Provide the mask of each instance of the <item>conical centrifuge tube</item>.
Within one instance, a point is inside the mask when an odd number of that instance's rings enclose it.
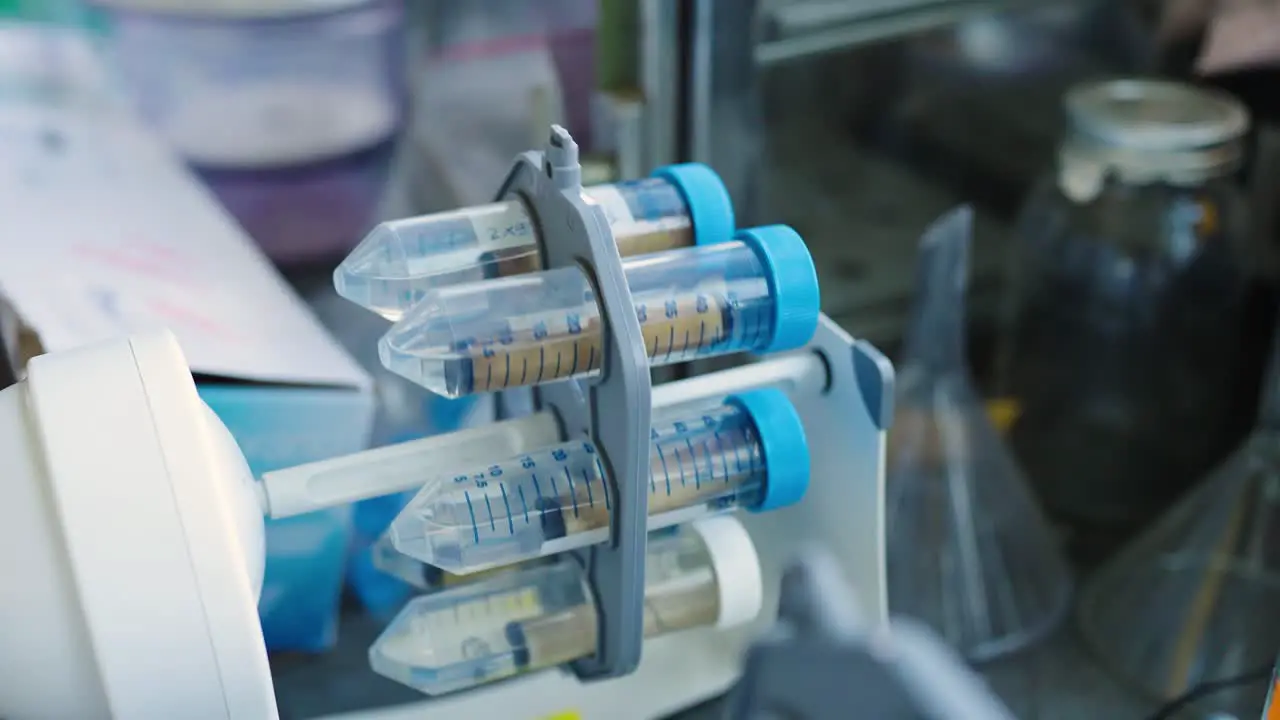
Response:
[[[395,321],[430,289],[469,281],[528,273],[542,269],[537,224],[522,201],[516,199],[381,223],[370,232],[334,272],[334,284],[340,296]],[[620,255],[631,256],[728,240],[735,230],[732,202],[718,175],[706,165],[691,163],[662,167],[650,178],[582,188],[583,198],[600,206],[609,222]]]
[[[384,367],[436,393],[451,397],[598,375],[604,362],[602,317],[590,283],[579,268],[571,267],[432,290],[385,335],[378,347]],[[659,365],[741,351],[764,353],[799,348],[813,338],[819,313],[819,292],[814,265],[801,237],[787,226],[776,225],[738,232],[733,241],[625,259],[623,264],[650,364]]]
[[[555,561],[555,556],[546,556],[519,563],[515,566],[499,566],[490,570],[466,574],[454,574],[406,555],[396,550],[389,534],[385,533],[371,547],[373,566],[381,572],[396,578],[425,593],[435,592],[462,584],[472,583],[483,577],[512,571],[514,567],[526,568],[549,563]]]
[[[1248,674],[1275,663],[1280,641],[1280,552],[1276,529],[1280,518],[1280,439],[1268,428],[1253,435],[1179,503],[1100,569],[1083,589],[1077,609],[1078,626],[1084,643],[1127,685],[1160,702],[1170,702],[1220,680]],[[1257,718],[1267,691],[1261,677],[1255,682],[1220,687],[1220,691],[1198,697],[1179,718]]]
[[[412,600],[369,649],[370,665],[377,673],[431,695],[457,691],[521,673],[552,667],[592,655],[596,651],[598,618],[591,591],[577,562],[563,562],[515,571]],[[729,515],[697,521],[674,535],[650,538],[646,554],[643,634],[647,638],[696,627],[733,627],[753,620],[761,610],[763,591],[759,562],[753,543],[741,523]]]
[[[462,574],[607,541],[614,493],[597,450],[590,442],[578,440],[515,456],[502,462],[436,478],[426,484],[393,521],[388,532],[397,551],[447,571]],[[809,480],[809,455],[803,426],[789,399],[775,388],[732,395],[723,405],[655,418],[651,427],[651,463],[647,489],[650,530],[657,529],[737,506],[762,511],[788,505],[802,498]]]
[[[467,576],[454,575],[405,555],[396,550],[388,533],[384,533],[371,547],[372,564],[381,572],[396,578],[421,591],[434,592],[450,585],[449,579]]]

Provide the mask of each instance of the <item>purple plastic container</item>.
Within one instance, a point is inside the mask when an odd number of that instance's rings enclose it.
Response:
[[[403,0],[256,0],[196,2],[192,0],[117,0],[101,3],[111,22],[112,49],[116,66],[143,117],[180,153],[273,260],[284,265],[340,259],[372,224],[406,117]]]

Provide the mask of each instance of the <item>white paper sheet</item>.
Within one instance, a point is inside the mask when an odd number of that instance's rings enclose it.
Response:
[[[50,352],[157,325],[174,330],[194,372],[251,380],[308,384],[367,385],[367,376],[322,327],[245,234],[187,170],[131,116],[117,111],[87,117],[82,111],[0,102],[0,289]]]

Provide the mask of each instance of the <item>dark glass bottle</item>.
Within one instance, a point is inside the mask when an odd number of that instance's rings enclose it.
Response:
[[[1249,331],[1246,204],[1234,177],[1242,161],[1248,112],[1228,96],[1171,82],[1126,80],[1086,84],[1070,91],[1065,102],[1070,130],[1060,149],[1057,171],[1032,192],[1020,221],[1004,344],[1002,379],[1022,410],[1010,434],[1011,443],[1050,515],[1068,527],[1070,546],[1077,559],[1098,558],[1163,509],[1239,442],[1250,427],[1257,380],[1248,376],[1250,361],[1242,350]]]

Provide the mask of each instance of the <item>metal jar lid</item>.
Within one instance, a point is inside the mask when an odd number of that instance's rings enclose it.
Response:
[[[1068,135],[1060,151],[1060,183],[1065,193],[1080,202],[1094,197],[1109,174],[1123,182],[1137,184],[1164,182],[1179,185],[1193,185],[1237,170],[1243,158],[1243,137],[1249,126],[1249,114],[1243,105],[1227,94],[1170,81],[1134,79],[1125,79],[1086,83],[1067,92],[1064,103],[1069,126]]]

